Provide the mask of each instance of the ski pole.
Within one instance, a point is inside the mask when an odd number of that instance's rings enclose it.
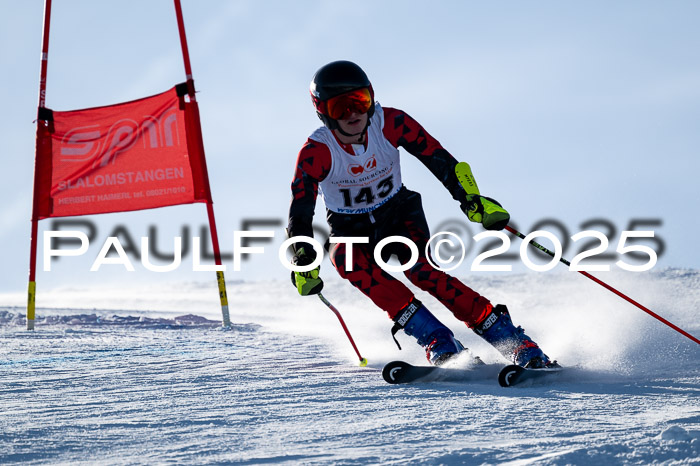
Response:
[[[700,340],[692,335],[663,318],[644,306],[599,279],[584,271],[578,271],[578,272],[602,286],[617,295],[629,302],[656,319],[683,335],[700,345]],[[544,252],[554,258],[555,254],[551,251],[533,240],[529,240],[529,244]],[[526,236],[509,226],[506,226],[505,229],[521,239],[525,239]],[[569,261],[561,257],[559,261],[569,266],[571,265]]]
[[[333,312],[334,312],[340,322],[342,327],[359,359],[359,364],[363,367],[367,365],[368,361],[360,355],[360,353],[345,323],[341,315],[337,309],[320,293],[318,293],[319,299]]]

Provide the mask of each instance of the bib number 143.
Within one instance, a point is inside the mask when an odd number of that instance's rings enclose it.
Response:
[[[359,189],[356,193],[352,193],[350,189],[345,188],[339,190],[343,198],[345,207],[351,207],[359,205],[359,204],[372,205],[378,197],[378,198],[382,199],[388,196],[394,190],[393,177],[390,176],[375,185],[376,193],[371,185]]]

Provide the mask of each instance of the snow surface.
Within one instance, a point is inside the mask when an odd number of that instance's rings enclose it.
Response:
[[[298,296],[287,281],[228,284],[233,327],[221,330],[215,281],[128,288],[38,290],[37,331],[24,331],[24,294],[0,294],[0,464],[229,464],[494,464],[700,464],[700,347],[577,273],[464,276],[465,282],[491,299],[508,305],[515,319],[553,357],[570,369],[555,383],[503,389],[491,378],[468,382],[443,382],[393,386],[381,380],[381,367],[392,359],[423,363],[422,351],[400,332],[397,336],[405,350],[399,351],[391,340],[389,320],[355,289],[329,276],[323,293],[339,309],[369,366],[361,368],[335,316],[316,298]],[[700,270],[669,269],[647,274],[607,274],[600,277],[695,336],[700,335]],[[505,361],[423,292],[417,294],[475,352],[491,364]]]

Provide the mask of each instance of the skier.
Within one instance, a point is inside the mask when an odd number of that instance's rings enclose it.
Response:
[[[468,195],[457,180],[454,170],[457,160],[416,121],[399,109],[381,106],[374,99],[374,90],[365,72],[357,64],[347,61],[334,61],[320,68],[313,77],[310,86],[312,102],[323,125],[311,134],[299,152],[293,181],[287,235],[313,237],[312,222],[319,187],[325,204],[331,237],[368,237],[369,243],[333,243],[329,249],[330,259],[340,275],[368,297],[394,321],[393,336],[400,328],[424,347],[430,364],[439,365],[466,349],[442,323],[415,296],[408,287],[381,268],[374,259],[374,247],[381,239],[394,235],[406,237],[418,245],[419,259],[405,274],[413,284],[432,295],[470,328],[514,363],[529,368],[543,368],[554,364],[522,329],[514,326],[506,306],[496,305],[448,274],[433,267],[425,256],[425,248],[430,236],[419,193],[406,189],[401,180],[399,145],[417,158],[440,180],[470,219],[493,231],[503,229],[509,221],[509,213],[492,199],[476,195]],[[319,266],[308,272],[292,272],[292,281],[301,295],[318,294],[323,286]],[[317,255],[309,243],[296,242],[292,263],[299,266],[312,264]],[[384,262],[393,254],[404,264],[412,257],[409,248],[401,243],[391,243],[381,251]],[[346,257],[352,253],[352,269],[346,270]]]

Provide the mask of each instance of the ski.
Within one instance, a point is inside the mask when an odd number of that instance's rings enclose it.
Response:
[[[480,364],[467,367],[423,366],[418,366],[402,361],[392,361],[384,366],[382,373],[384,380],[390,384],[404,384],[416,382],[434,382],[436,381],[459,382],[485,380],[495,377],[502,366],[491,364]]]
[[[557,367],[537,369],[527,369],[517,365],[508,365],[501,370],[498,376],[498,382],[503,387],[511,387],[527,381],[537,381],[561,374],[562,368],[557,366]]]
[[[486,380],[497,378],[499,384],[503,387],[511,387],[529,381],[538,382],[557,375],[563,371],[561,367],[538,369],[528,369],[515,365],[503,366],[499,364],[481,364],[468,367],[454,367],[413,365],[404,361],[392,361],[384,366],[382,373],[384,380],[390,384],[406,384],[418,382],[464,382]]]

